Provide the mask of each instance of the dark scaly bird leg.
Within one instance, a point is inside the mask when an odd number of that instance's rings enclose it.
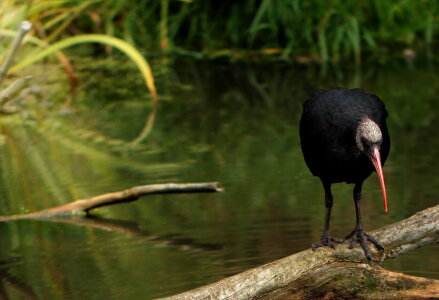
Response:
[[[360,203],[362,186],[362,182],[355,184],[353,192],[354,199],[356,211],[356,223],[355,227],[352,232],[347,235],[344,239],[351,239],[349,246],[349,249],[352,249],[357,241],[361,245],[368,260],[371,260],[372,258],[369,247],[366,242],[368,241],[372,242],[378,250],[384,250],[383,246],[371,235],[363,231],[361,219],[360,207]]]
[[[323,233],[319,242],[312,244],[312,250],[314,250],[319,247],[326,246],[328,246],[332,248],[335,248],[332,242],[341,243],[343,243],[343,240],[339,239],[333,238],[329,235],[329,225],[331,212],[333,201],[333,199],[331,189],[331,185],[332,184],[323,182],[323,184],[325,192],[325,206],[326,208],[325,221]]]

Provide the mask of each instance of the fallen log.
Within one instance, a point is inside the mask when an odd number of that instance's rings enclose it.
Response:
[[[213,192],[220,192],[223,190],[218,182],[209,182],[205,183],[183,183],[179,184],[175,183],[157,184],[145,185],[133,187],[122,191],[109,193],[97,196],[91,198],[78,200],[67,204],[31,213],[0,217],[0,222],[24,219],[38,219],[51,218],[63,216],[80,215],[87,215],[90,210],[100,207],[121,203],[131,202],[136,200],[145,195],[177,193],[190,193]]]
[[[394,258],[401,254],[416,248],[439,241],[439,205],[421,211],[402,221],[386,226],[371,233],[384,245],[385,251],[381,252],[372,249],[373,257],[372,261],[368,262],[360,248],[348,249],[347,244],[337,245],[335,249],[325,247],[319,248],[314,252],[309,249],[284,258],[184,293],[162,299],[170,300],[209,299],[339,299],[439,299],[439,280],[416,277],[385,270],[378,265],[387,259]]]

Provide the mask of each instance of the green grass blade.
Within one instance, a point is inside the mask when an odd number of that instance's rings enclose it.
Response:
[[[114,47],[118,49],[128,56],[136,65],[140,71],[147,87],[152,95],[154,104],[157,102],[157,93],[155,88],[153,75],[150,66],[146,60],[134,47],[120,39],[100,34],[85,34],[65,39],[53,44],[40,52],[30,57],[23,60],[19,63],[10,68],[10,72],[12,73],[30,65],[62,49],[73,46],[85,43],[99,43]]]
[[[80,35],[65,39],[49,46],[43,50],[13,66],[10,70],[11,73],[30,65],[62,49],[73,46],[85,43],[99,43],[117,48],[129,57],[136,65],[140,71],[147,87],[152,95],[153,104],[153,108],[148,118],[144,128],[138,137],[133,142],[134,144],[138,144],[148,136],[152,129],[155,117],[155,109],[157,105],[158,98],[151,69],[146,59],[132,46],[124,41],[117,38],[99,34],[87,34],[85,35]]]

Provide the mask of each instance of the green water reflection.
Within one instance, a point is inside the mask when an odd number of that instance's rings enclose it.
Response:
[[[202,285],[307,248],[320,237],[324,214],[323,193],[319,180],[311,176],[303,161],[298,138],[298,123],[302,102],[312,90],[334,86],[362,87],[381,96],[390,111],[389,128],[392,138],[392,150],[384,171],[388,188],[390,213],[383,213],[378,180],[372,176],[365,185],[363,207],[365,228],[369,230],[403,219],[417,211],[437,204],[439,196],[438,163],[438,74],[429,68],[376,68],[356,72],[328,71],[324,74],[319,70],[281,65],[227,65],[216,63],[176,62],[170,66],[155,65],[161,100],[153,133],[140,147],[128,144],[140,132],[150,109],[144,87],[131,68],[99,71],[89,66],[82,67],[83,89],[75,100],[75,113],[61,115],[48,111],[1,118],[1,215],[27,212],[141,184],[164,182],[220,181],[227,190],[221,194],[151,196],[134,203],[99,209],[88,219],[66,219],[59,222],[23,221],[0,223],[0,263],[1,293],[13,299],[133,299],[166,296]],[[438,245],[431,245],[384,264],[387,268],[419,276],[439,278]],[[343,237],[354,225],[354,209],[351,197],[352,186],[341,184],[334,186],[333,235]]]

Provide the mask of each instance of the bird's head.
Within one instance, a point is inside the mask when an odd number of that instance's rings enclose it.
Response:
[[[375,168],[378,175],[381,186],[382,193],[384,202],[384,208],[387,213],[388,210],[387,199],[381,160],[380,149],[382,141],[382,135],[381,131],[379,127],[375,122],[368,118],[364,118],[359,124],[356,131],[356,140],[357,148],[369,158]]]

